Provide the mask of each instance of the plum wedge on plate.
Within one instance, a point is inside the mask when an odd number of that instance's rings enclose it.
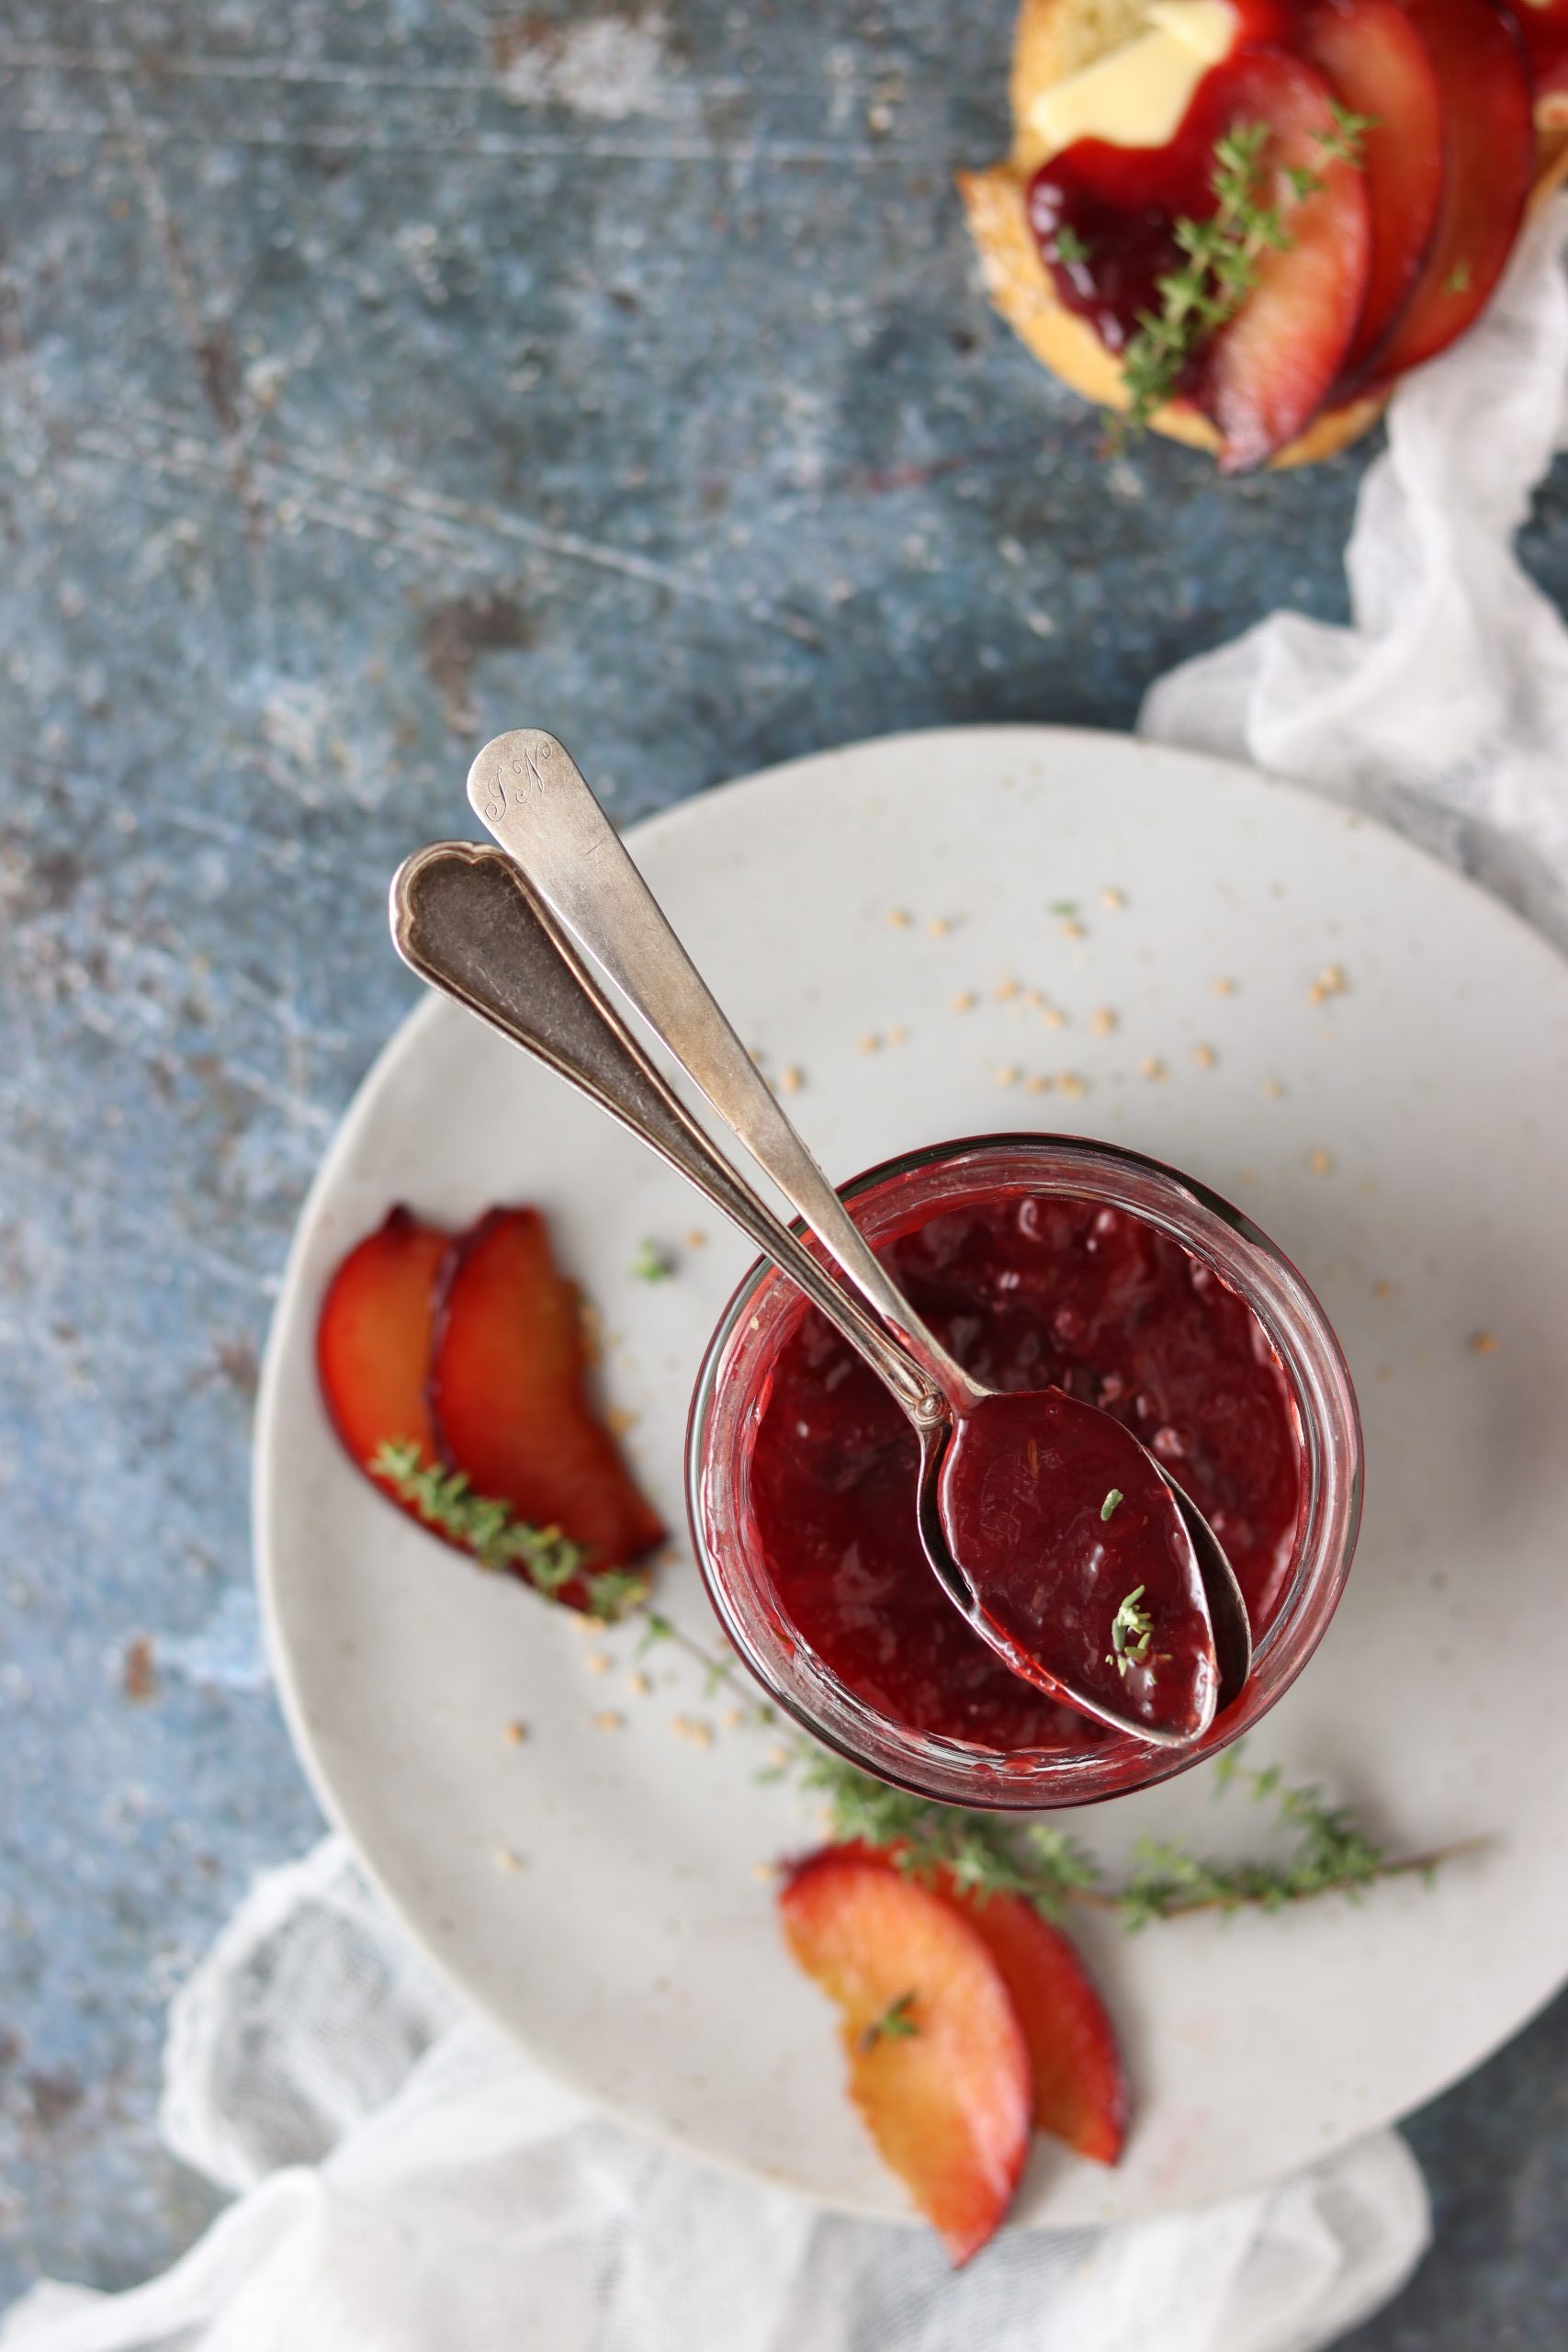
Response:
[[[850,2092],[883,2158],[941,2234],[955,2267],[966,2263],[994,2234],[1010,2204],[1028,2156],[1033,2098],[1028,2044],[1013,2001],[983,1939],[952,1903],[859,1848],[826,1849],[793,1869],[780,1895],[780,1915],[790,1951],[840,2008]]]
[[[588,1358],[578,1292],[556,1267],[543,1215],[533,1207],[497,1208],[455,1237],[397,1208],[340,1261],[322,1300],[317,1329],[317,1369],[334,1431],[355,1464],[433,1532],[485,1556],[502,1532],[514,1539],[488,1564],[503,1564],[569,1606],[592,1611],[604,1578],[628,1569],[663,1540],[664,1526],[641,1495],[588,1395]],[[557,1565],[570,1556],[575,1572],[547,1579],[537,1564],[547,1555],[525,1540],[530,1530],[549,1540]],[[428,1474],[446,1473],[441,1510]],[[407,1476],[392,1476],[391,1457],[407,1464]],[[475,1540],[489,1529],[491,1545]]]
[[[922,1879],[905,1867],[898,1849],[852,1843],[827,1848],[787,1869],[779,1899],[780,1918],[793,1956],[840,2007],[851,2095],[882,2155],[961,2266],[974,2256],[1000,2225],[1022,2172],[1031,2126],[1061,2139],[1079,2155],[1111,2165],[1125,2140],[1128,2098],[1121,2055],[1106,2012],[1071,1942],[1020,1895],[961,1888],[949,1870]]]

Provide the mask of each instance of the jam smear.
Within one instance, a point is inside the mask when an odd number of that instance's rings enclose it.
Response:
[[[1112,1415],[1145,1443],[1211,1521],[1236,1572],[1258,1638],[1280,1604],[1294,1554],[1304,1486],[1299,1420],[1282,1367],[1251,1310],[1211,1267],[1137,1217],[1083,1199],[1011,1192],[929,1216],[878,1251],[918,1310],[978,1383],[1009,1393],[1055,1388]],[[757,1416],[749,1471],[754,1524],[779,1609],[796,1634],[852,1692],[899,1724],[997,1752],[1089,1750],[1117,1736],[1019,1678],[965,1623],[935,1580],[920,1548],[914,1513],[919,1456],[915,1434],[884,1386],[817,1312],[802,1303],[781,1342]],[[1113,1537],[1117,1512],[1100,1530]]]

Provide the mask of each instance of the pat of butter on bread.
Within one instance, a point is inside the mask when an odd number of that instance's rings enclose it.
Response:
[[[1180,125],[1201,77],[1230,52],[1236,38],[1236,18],[1226,0],[1152,0],[1145,16],[1146,30],[1038,93],[1030,109],[1030,123],[1042,141],[1044,159],[1084,139],[1100,139],[1124,148],[1161,148],[1168,143]]]

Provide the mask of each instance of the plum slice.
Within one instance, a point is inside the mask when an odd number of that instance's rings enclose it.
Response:
[[[1362,143],[1371,215],[1371,262],[1361,317],[1341,372],[1348,380],[1376,354],[1400,319],[1417,283],[1436,231],[1443,188],[1444,107],[1439,79],[1431,53],[1400,0],[1315,0],[1302,21],[1302,52],[1349,109],[1371,121]]]
[[[1535,152],[1530,86],[1523,50],[1515,27],[1486,0],[1404,0],[1412,21],[1434,60],[1443,96],[1443,186],[1438,219],[1427,255],[1403,312],[1367,365],[1366,379],[1381,385],[1438,354],[1471,325],[1485,305],[1513,249],[1533,178]]]
[[[452,1237],[418,1220],[400,1204],[344,1257],[328,1285],[317,1325],[317,1365],[321,1387],[335,1432],[355,1464],[374,1477],[370,1465],[383,1444],[415,1444],[425,1462],[434,1459],[434,1441],[426,1397],[438,1279]],[[376,1481],[400,1501],[387,1480]]]
[[[578,1291],[556,1268],[544,1216],[527,1206],[492,1210],[458,1239],[446,1261],[437,1307],[427,1394],[437,1450],[446,1463],[467,1474],[476,1493],[505,1502],[520,1520],[542,1529],[558,1528],[588,1554],[584,1568],[596,1573],[630,1565],[663,1540],[665,1529],[637,1487],[608,1430],[594,1415],[586,1388],[587,1360]],[[575,1583],[558,1596],[574,1605],[585,1605]]]
[[[1364,171],[1328,151],[1335,133],[1334,94],[1323,77],[1301,61],[1278,51],[1261,50],[1245,54],[1225,73],[1226,100],[1233,125],[1267,122],[1272,134],[1262,159],[1265,193],[1282,213],[1287,243],[1259,257],[1256,282],[1238,313],[1218,332],[1204,358],[1195,399],[1222,435],[1221,469],[1233,473],[1263,465],[1305,430],[1337,380],[1362,316],[1371,264],[1371,209]],[[1318,185],[1298,201],[1289,175],[1304,172]]]
[[[828,1849],[792,1870],[778,1899],[782,1926],[795,1959],[839,2007],[851,2094],[884,2160],[904,2183],[919,2211],[936,2226],[955,2266],[965,2264],[996,2233],[1016,2190],[1028,2153],[1033,2097],[1028,2044],[1008,1986],[983,1938],[956,1906],[876,1855],[852,1847]]]

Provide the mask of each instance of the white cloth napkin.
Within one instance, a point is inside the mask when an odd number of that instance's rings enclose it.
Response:
[[[120,2297],[45,2283],[0,2324],[4,2352],[1318,2352],[1396,2292],[1427,2245],[1430,2222],[1420,2173],[1399,2138],[1382,2132],[1292,2180],[1188,2216],[1100,2233],[1010,2232],[956,2278],[929,2233],[825,2215],[795,2197],[694,2166],[602,2119],[467,2017],[412,1952],[337,1840],[262,1882],[173,2009],[163,2126],[169,2146],[237,2200],[166,2277]],[[1342,629],[1285,613],[1156,684],[1142,713],[1146,734],[1233,754],[1371,807],[1500,888],[1562,940],[1568,933],[1568,632],[1515,562],[1510,543],[1558,439],[1568,367],[1568,294],[1559,265],[1568,203],[1534,228],[1483,323],[1457,350],[1403,386],[1390,413],[1390,449],[1367,473],[1348,558],[1354,620]]]
[[[1376,2306],[1401,2283],[1427,2240],[1427,2203],[1419,2173],[1401,2140],[1385,2133],[1295,2180],[1195,2215],[1105,2233],[1008,2233],[956,2277],[930,2233],[828,2216],[795,2196],[698,2167],[607,2122],[468,2018],[409,1949],[338,1839],[327,1839],[308,1860],[265,1877],[173,2007],[163,2130],[173,2150],[238,2199],[175,2269],[144,2288],[113,2298],[51,2284],[33,2290],[0,2329],[5,2352],[1313,2352]]]

